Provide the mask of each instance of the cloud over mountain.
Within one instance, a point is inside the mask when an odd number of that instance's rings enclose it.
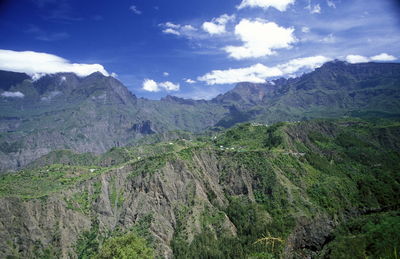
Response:
[[[393,56],[386,53],[381,53],[381,54],[370,57],[368,57],[360,55],[347,55],[346,57],[346,61],[350,63],[363,63],[373,61],[379,61],[383,62],[388,61],[393,61],[397,60],[397,58]]]
[[[300,58],[291,60],[288,62],[277,66],[269,67],[259,63],[248,67],[236,69],[220,70],[214,70],[198,78],[199,81],[205,82],[209,85],[222,84],[230,84],[242,82],[263,83],[269,78],[288,76],[301,70],[302,69],[314,69],[322,65],[331,59],[323,56],[311,56],[313,57]]]
[[[71,72],[76,74],[79,76],[86,76],[95,72],[99,72],[106,76],[110,76],[101,64],[87,64],[71,63],[70,61],[52,54],[30,51],[16,51],[0,49],[0,69],[15,72],[23,72],[33,76],[39,74],[50,74],[62,72]]]
[[[151,79],[146,79],[143,81],[142,88],[144,90],[150,92],[158,92],[162,90],[169,91],[178,91],[180,88],[180,84],[175,84],[169,81],[161,82],[159,83]]]

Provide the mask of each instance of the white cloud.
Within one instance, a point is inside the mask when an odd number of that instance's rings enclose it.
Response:
[[[146,91],[153,92],[158,92],[164,89],[164,90],[169,91],[177,91],[180,89],[180,85],[179,84],[175,84],[169,81],[167,81],[159,83],[151,79],[145,79],[143,82],[142,89]]]
[[[166,34],[171,34],[179,36],[185,36],[189,38],[194,37],[197,30],[196,28],[191,25],[185,25],[175,24],[171,22],[165,22],[167,23],[159,24],[160,27],[164,28],[162,32]]]
[[[189,84],[193,84],[197,82],[196,81],[191,79],[186,79],[185,82]]]
[[[216,24],[212,22],[204,22],[202,26],[203,30],[213,35],[214,34],[221,34],[226,32],[225,27],[225,25]]]
[[[320,66],[331,59],[323,56],[315,56],[311,57],[294,59],[284,64],[278,65],[273,67],[269,67],[259,63],[255,65],[248,67],[236,69],[220,70],[215,70],[202,76],[198,78],[199,81],[203,81],[210,85],[219,84],[231,84],[241,82],[264,83],[268,77],[269,78],[287,76],[291,75],[303,69],[314,69]]]
[[[226,14],[224,14],[220,16],[220,17],[212,19],[210,22],[204,22],[202,26],[203,30],[207,32],[212,35],[217,34],[221,34],[226,32],[226,24],[229,22],[234,20],[235,19],[235,15],[232,15],[230,16]]]
[[[305,26],[301,28],[301,29],[303,33],[309,33],[310,32],[310,28]]]
[[[239,24],[236,25],[235,29],[235,33],[243,42],[243,46],[228,46],[223,49],[230,54],[229,56],[236,59],[255,58],[275,54],[274,49],[290,48],[292,43],[296,42],[296,39],[293,33],[295,29],[281,27],[275,23],[259,19],[255,20],[242,19]]]
[[[149,79],[145,79],[142,86],[142,89],[150,92],[156,92],[160,91],[160,90],[157,83],[153,80]]]
[[[198,78],[199,81],[203,81],[210,85],[219,84],[231,84],[241,82],[246,82],[261,83],[265,82],[265,78],[270,77],[281,76],[282,72],[276,68],[270,68],[265,66],[261,64],[257,64],[252,66],[244,68],[223,70],[215,70],[203,76]]]
[[[163,88],[168,91],[178,91],[180,89],[180,85],[179,84],[175,84],[169,81],[165,81],[167,82],[158,83],[159,87]]]
[[[76,74],[79,76],[86,76],[95,72],[99,72],[106,76],[110,76],[101,64],[83,64],[73,63],[63,58],[51,54],[29,51],[21,51],[21,52],[9,50],[0,50],[0,69],[9,71],[26,73],[32,76],[57,73],[62,72],[71,72]]]
[[[374,56],[373,55],[370,59],[373,61],[392,61],[397,60],[397,58],[393,56],[386,53],[381,53],[381,54]]]
[[[336,8],[336,4],[331,0],[327,0],[327,5],[332,8]]]
[[[325,63],[331,60],[331,59],[324,56],[311,56],[313,57],[300,58],[291,60],[287,63],[280,65],[278,65],[278,68],[282,71],[284,75],[292,74],[302,69],[311,69],[311,70],[315,69],[319,67]]]
[[[182,26],[173,23],[171,22],[166,22],[164,25],[168,28],[178,29]]]
[[[346,57],[346,61],[353,64],[356,63],[361,63],[368,62],[370,61],[368,57],[363,56],[359,55],[349,55],[347,56]]]
[[[142,13],[135,5],[131,5],[129,9],[134,13],[137,15],[141,15]]]
[[[336,41],[336,39],[332,33],[327,36],[321,39],[320,41],[326,43],[335,43]]]
[[[169,75],[169,73],[167,72],[163,72],[163,76],[168,77]]]
[[[319,4],[313,5],[312,6],[310,2],[309,5],[304,9],[308,9],[311,14],[320,14],[321,12],[321,8]]]
[[[14,98],[23,98],[25,95],[22,93],[18,91],[14,92],[12,92],[6,91],[2,93],[1,96],[5,97]]]
[[[268,9],[269,7],[273,7],[279,10],[280,11],[284,11],[287,9],[288,5],[292,4],[296,1],[294,0],[243,0],[239,6],[237,6],[238,9],[242,9],[246,7],[250,7],[254,8],[255,7],[259,7],[264,9]]]
[[[180,28],[184,31],[196,31],[197,29],[191,25],[185,25]]]
[[[173,34],[179,36],[180,34],[177,30],[170,28],[166,28],[168,29],[164,29],[162,32],[166,34]]]
[[[117,78],[118,76],[118,74],[114,72],[112,72],[110,76],[114,78]]]
[[[359,55],[350,55],[346,56],[346,61],[353,64],[356,63],[363,63],[373,61],[392,61],[397,60],[397,58],[393,56],[386,53],[381,53],[381,54],[370,57],[363,56]]]

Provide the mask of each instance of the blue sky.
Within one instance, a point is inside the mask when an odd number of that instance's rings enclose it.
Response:
[[[311,70],[329,60],[336,59],[346,60],[352,63],[373,61],[396,62],[400,54],[400,19],[398,2],[394,0],[230,0],[219,1],[203,0],[131,0],[107,1],[47,0],[12,0],[0,2],[0,69],[19,71],[33,74],[39,72],[47,73],[69,71],[84,75],[95,70],[115,76],[138,96],[157,99],[168,94],[189,98],[211,98],[233,87],[236,82],[244,81],[261,82],[283,76],[294,76]]]

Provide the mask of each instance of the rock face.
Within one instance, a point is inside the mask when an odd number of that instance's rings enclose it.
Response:
[[[377,208],[391,208],[398,203],[400,152],[396,143],[399,143],[399,124],[374,125],[362,120],[341,120],[278,124],[270,127],[260,124],[245,124],[220,134],[211,142],[196,143],[180,140],[155,146],[154,149],[169,148],[154,155],[138,157],[134,147],[129,153],[131,157],[109,167],[73,166],[51,165],[29,171],[4,176],[0,182],[0,257],[14,256],[31,258],[48,252],[57,258],[77,258],[98,247],[93,240],[101,241],[118,231],[131,231],[137,229],[148,231],[158,255],[163,258],[192,258],[198,256],[228,258],[245,258],[262,255],[271,257],[300,258],[315,257],[332,238],[332,234],[337,226],[365,211],[372,211]],[[273,245],[258,240],[271,237],[281,241]]]
[[[43,155],[57,149],[69,149],[79,152],[102,153],[111,148],[136,143],[142,138],[152,134],[164,134],[169,131],[180,130],[192,132],[201,132],[213,126],[231,127],[239,122],[252,121],[269,124],[280,121],[296,121],[308,119],[347,116],[370,117],[400,117],[400,64],[378,63],[352,64],[336,61],[326,64],[312,72],[293,79],[280,79],[264,84],[240,83],[232,90],[209,101],[197,101],[168,96],[159,101],[155,101],[138,98],[117,80],[98,73],[82,78],[70,73],[63,73],[45,76],[36,81],[31,81],[25,74],[0,71],[0,172],[20,168]],[[5,91],[22,93],[24,97],[7,97],[2,95]]]
[[[215,156],[209,152],[203,151],[193,157],[194,165],[198,170],[192,172],[185,161],[177,160],[168,161],[158,172],[133,176],[136,165],[128,165],[114,169],[94,179],[84,182],[69,190],[42,199],[26,200],[15,198],[0,198],[0,205],[2,209],[0,213],[0,236],[4,242],[0,247],[0,258],[13,253],[12,249],[13,245],[20,255],[32,256],[35,249],[42,249],[51,246],[61,249],[60,258],[68,258],[75,253],[74,246],[83,230],[90,230],[93,216],[97,218],[100,224],[101,231],[106,232],[117,228],[128,229],[147,216],[152,215],[151,230],[160,255],[165,258],[172,258],[172,251],[170,245],[176,227],[179,210],[184,206],[191,205],[191,214],[187,219],[188,240],[193,240],[193,236],[201,231],[200,216],[207,210],[214,206],[207,197],[210,192],[216,193],[216,202],[221,206],[226,206],[227,202],[223,188],[218,183],[219,172],[217,167],[218,163]],[[86,194],[92,202],[90,206],[90,214],[82,205],[75,201],[77,196]],[[235,227],[226,216],[223,225],[223,231],[235,236],[236,232]],[[100,189],[96,194],[96,188]]]

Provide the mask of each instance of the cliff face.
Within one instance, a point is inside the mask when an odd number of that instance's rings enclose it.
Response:
[[[155,155],[141,155],[133,149],[125,160],[112,167],[51,165],[1,177],[0,184],[0,239],[0,256],[37,257],[47,253],[59,258],[91,257],[106,239],[118,232],[135,231],[148,240],[149,245],[155,248],[158,255],[164,258],[192,258],[200,255],[223,258],[246,258],[250,256],[281,256],[287,258],[305,258],[318,256],[323,251],[329,254],[329,243],[335,239],[335,229],[349,220],[359,217],[368,211],[395,210],[399,198],[400,179],[398,174],[400,157],[398,123],[378,124],[358,120],[320,121],[276,125],[269,127],[257,124],[244,124],[218,135],[210,142],[193,142],[180,140],[161,144],[164,151]]]
[[[59,250],[63,258],[68,258],[71,253],[75,254],[74,245],[82,231],[90,230],[94,216],[99,222],[100,228],[99,235],[118,229],[129,229],[146,217],[151,217],[150,230],[154,238],[156,246],[160,254],[166,258],[172,258],[172,250],[170,246],[176,228],[180,211],[185,207],[190,208],[190,214],[185,219],[186,223],[182,226],[188,231],[188,241],[192,240],[194,235],[202,230],[200,220],[202,214],[211,209],[218,210],[208,198],[210,192],[214,193],[217,204],[223,207],[228,203],[222,186],[218,184],[219,179],[218,161],[213,152],[205,150],[196,152],[191,163],[177,157],[167,161],[163,158],[159,158],[163,163],[156,172],[138,172],[136,167],[141,167],[143,162],[148,167],[156,166],[159,161],[137,162],[116,168],[79,184],[71,189],[37,199],[4,198],[0,199],[1,213],[1,230],[0,237],[7,242],[2,242],[1,252],[2,257],[13,252],[11,247],[15,246],[18,255],[32,255],[37,248],[42,249],[51,246]],[[222,225],[222,231],[235,235],[236,231],[235,227],[226,216]],[[242,187],[235,187],[231,192],[236,192]],[[245,185],[241,181],[235,185]]]

